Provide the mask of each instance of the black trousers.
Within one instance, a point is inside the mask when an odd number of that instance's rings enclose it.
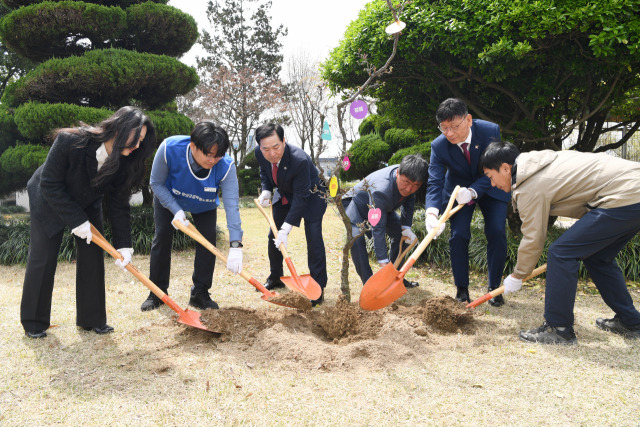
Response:
[[[50,319],[53,287],[58,255],[62,240],[64,229],[52,237],[48,237],[42,224],[32,214],[30,226],[30,242],[20,310],[21,322],[25,331],[34,332],[47,329],[50,325]],[[94,243],[87,245],[86,240],[76,237],[76,309],[77,313],[76,324],[81,327],[99,327],[106,324],[105,282],[104,254],[102,249]],[[103,234],[103,224],[101,200],[85,210],[91,223]]]
[[[170,274],[172,245],[175,229],[172,224],[174,216],[170,211],[162,206],[158,200],[154,197],[154,214],[155,232],[152,244],[150,258],[150,280],[166,293],[168,292]],[[193,284],[197,290],[209,290],[212,286],[212,282],[216,258],[210,251],[198,243],[196,243],[194,266],[192,277]],[[192,214],[194,225],[207,240],[216,246],[216,233],[217,209],[197,214]]]
[[[322,232],[322,215],[318,221],[304,221],[305,234],[307,242],[308,260],[308,266],[311,277],[324,289],[327,283],[326,256]],[[270,263],[270,273],[269,278],[272,280],[278,280],[283,275],[283,255],[273,242],[274,236],[270,229],[268,236],[268,255]],[[279,230],[285,220],[290,208],[290,204],[284,205],[278,201],[273,207],[273,218],[276,226]],[[323,203],[323,209],[326,209],[326,204]]]

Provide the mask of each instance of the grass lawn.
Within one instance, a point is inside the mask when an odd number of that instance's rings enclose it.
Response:
[[[264,302],[248,282],[228,272],[218,261],[211,293],[232,327],[218,335],[177,324],[169,307],[142,314],[139,308],[148,293],[145,287],[106,258],[108,322],[116,332],[102,337],[75,327],[75,267],[71,262],[58,265],[52,310],[52,327],[44,340],[26,339],[18,317],[25,266],[0,266],[0,401],[0,425],[239,425],[640,425],[640,344],[595,328],[595,318],[614,315],[586,282],[581,284],[575,310],[578,345],[570,348],[527,344],[518,340],[518,331],[540,326],[544,305],[544,280],[534,278],[501,309],[484,304],[476,309],[472,320],[451,332],[443,331],[424,321],[425,301],[455,292],[449,272],[420,266],[410,270],[409,279],[420,282],[393,306],[371,313],[356,313],[353,318],[359,328],[336,338],[322,330],[322,319],[331,316],[339,298],[339,269],[344,230],[336,213],[329,209],[324,221],[329,280],[325,304],[305,313]],[[267,223],[256,208],[242,208],[245,271],[263,283],[268,274]],[[181,251],[173,256],[170,296],[183,308],[187,307],[194,253]],[[289,237],[289,252],[299,273],[307,273],[304,231],[296,228]],[[470,292],[474,299],[486,292],[482,275],[476,275]],[[349,280],[354,301],[362,287],[352,266]],[[134,255],[134,264],[148,276],[148,256]],[[640,295],[636,287],[631,292],[638,308]],[[218,221],[226,228],[222,211]],[[226,241],[218,246],[226,253]]]

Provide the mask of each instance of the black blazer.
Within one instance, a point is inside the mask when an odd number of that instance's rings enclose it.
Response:
[[[61,132],[56,138],[43,165],[36,170],[27,185],[31,214],[44,225],[48,236],[51,237],[66,227],[73,229],[89,219],[84,210],[94,205],[99,208],[105,194],[109,199],[109,216],[112,225],[114,246],[118,248],[131,247],[129,192],[123,188],[126,177],[122,168],[112,176],[110,181],[100,187],[94,187],[90,183],[97,173],[97,165],[96,152],[101,143],[91,140],[86,146],[78,147],[73,146],[79,141],[79,136]]]
[[[255,150],[255,155],[258,160],[260,167],[261,186],[263,190],[271,191],[274,195],[273,202],[277,202],[282,195],[287,198],[290,204],[290,209],[284,221],[295,226],[299,226],[302,218],[308,221],[316,221],[322,218],[326,209],[326,202],[318,192],[311,192],[317,186],[322,193],[326,193],[326,188],[324,184],[319,178],[319,173],[308,154],[298,147],[285,143],[285,150],[278,167],[278,184],[274,183],[271,171],[272,165],[262,154],[258,146]],[[273,190],[277,186],[277,193]]]

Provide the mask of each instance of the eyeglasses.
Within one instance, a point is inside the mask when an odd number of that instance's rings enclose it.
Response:
[[[438,129],[444,134],[444,133],[448,133],[449,131],[456,132],[460,126],[464,123],[468,115],[468,113],[461,121],[458,125],[447,127],[443,127],[440,125],[438,125]]]

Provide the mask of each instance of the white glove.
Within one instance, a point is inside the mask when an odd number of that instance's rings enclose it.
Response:
[[[402,235],[408,238],[407,241],[408,244],[412,244],[416,239],[417,241],[417,236],[412,232],[411,228],[408,227],[402,230]]]
[[[123,259],[117,259],[115,260],[115,264],[120,267],[123,271],[127,271],[126,270],[125,266],[131,262],[133,253],[134,253],[134,249],[132,248],[122,248],[117,250],[123,257]]]
[[[504,295],[508,295],[509,293],[513,293],[519,291],[521,288],[523,283],[521,279],[514,278],[511,274],[504,279],[503,284],[505,288]]]
[[[175,215],[172,221],[172,223],[173,227],[177,229],[177,228],[174,224],[173,226],[173,221],[178,220],[186,227],[188,227],[190,223],[189,222],[186,218],[185,212],[183,210],[179,210]]]
[[[458,204],[466,204],[470,202],[473,198],[473,194],[471,190],[467,188],[463,187],[459,189],[459,190],[456,197],[456,200]]]
[[[242,270],[242,248],[230,248],[229,253],[227,259],[227,269],[231,271],[231,272],[235,274],[239,274]]]
[[[438,220],[437,216],[436,216],[432,214],[426,214],[425,217],[425,223],[427,231],[427,233],[429,233],[437,226]],[[436,238],[444,231],[445,227],[445,223],[443,223],[439,226],[439,230],[435,233],[434,239],[438,239]]]
[[[284,244],[285,248],[287,247],[287,237],[293,226],[289,224],[285,222],[286,223],[283,223],[281,228],[278,232],[277,236],[274,240],[275,247],[276,246],[279,250],[281,244]]]
[[[86,240],[87,244],[90,244],[92,240],[91,226],[89,221],[88,220],[71,230],[72,233],[78,237]]]
[[[263,190],[258,198],[258,201],[262,207],[267,207],[269,206],[272,195],[272,193],[271,192],[267,190]]]

